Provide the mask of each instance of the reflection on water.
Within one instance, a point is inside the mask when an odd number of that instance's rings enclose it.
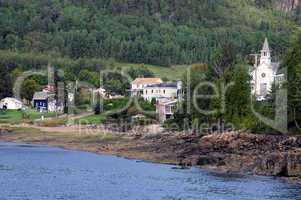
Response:
[[[118,200],[123,199],[136,200],[201,200],[199,199],[217,200],[221,199],[230,200],[236,199],[243,200],[301,200],[301,187],[287,185],[277,179],[266,177],[242,176],[233,175],[233,176],[215,174],[196,168],[186,170],[174,169],[173,166],[139,162],[124,159],[111,156],[101,156],[89,153],[65,150],[56,148],[50,148],[41,146],[19,145],[8,143],[0,143],[0,200],[21,199],[35,199],[39,200],[50,199],[86,200],[91,199]]]

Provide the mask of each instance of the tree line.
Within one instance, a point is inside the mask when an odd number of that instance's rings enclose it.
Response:
[[[145,63],[166,66],[177,64],[188,64],[196,62],[207,62],[212,59],[215,50],[219,48],[221,38],[231,40],[235,43],[241,54],[246,54],[256,51],[260,46],[265,36],[271,37],[271,44],[275,50],[274,54],[281,56],[285,50],[300,31],[297,27],[297,23],[293,17],[284,16],[275,11],[264,8],[258,8],[251,0],[244,3],[240,1],[226,0],[221,1],[213,0],[200,1],[196,0],[189,1],[169,0],[127,0],[123,1],[119,0],[110,1],[104,0],[97,1],[69,0],[42,0],[20,1],[0,0],[0,49],[15,51],[32,52],[52,55],[56,57],[68,57],[72,59],[87,58],[114,58],[119,61],[137,63]]]

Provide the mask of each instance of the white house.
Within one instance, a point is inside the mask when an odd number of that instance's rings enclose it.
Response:
[[[23,104],[22,102],[15,98],[8,97],[3,99],[0,102],[0,109],[16,110],[22,109],[24,105]]]
[[[156,78],[156,77],[154,78],[136,78],[131,84],[131,95],[134,96],[139,96],[143,94],[143,90],[146,86],[150,86],[151,85],[163,83],[163,82],[160,78]]]
[[[143,90],[143,95],[142,95],[145,100],[152,101],[153,99],[157,100],[161,98],[165,98],[169,99],[174,100],[176,99],[181,100],[182,96],[182,83],[183,82],[179,81],[175,83],[163,83],[146,86]]]
[[[272,61],[271,54],[271,50],[270,50],[267,38],[266,38],[264,42],[263,49],[262,47],[259,63],[258,65],[257,61],[258,63],[257,58],[254,65],[251,70],[252,81],[251,82],[251,87],[252,95],[254,95],[255,96],[257,100],[264,100],[269,92],[271,91],[272,87],[273,84],[276,78],[280,76],[281,75],[277,75],[277,72],[279,67],[279,63],[273,63]]]

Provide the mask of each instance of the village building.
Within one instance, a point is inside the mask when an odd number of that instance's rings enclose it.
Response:
[[[161,98],[165,98],[169,99],[174,100],[176,99],[181,100],[182,96],[182,82],[180,81],[173,83],[163,83],[151,85],[144,87],[143,92],[143,98],[148,101],[157,100]]]
[[[144,88],[151,85],[163,83],[163,81],[159,78],[155,77],[153,78],[136,78],[133,82],[132,80],[131,87],[131,95],[134,96],[142,96]]]
[[[267,37],[264,42],[263,47],[261,51],[259,62],[259,65],[256,57],[255,61],[255,65],[251,68],[251,76],[252,78],[251,83],[251,87],[252,95],[254,95],[255,96],[257,100],[262,101],[260,100],[265,100],[267,95],[268,95],[272,88],[274,81],[283,78],[283,75],[279,74],[277,74],[279,67],[279,63],[274,63],[272,62],[271,51],[269,47],[268,41]]]
[[[99,88],[97,89],[93,89],[91,90],[92,94],[92,98],[94,103],[97,99],[97,98],[110,99],[118,99],[126,97],[124,96],[114,92],[109,93],[103,88]]]
[[[106,91],[105,89],[100,87],[101,88],[95,89],[92,90],[94,96],[95,96],[103,98],[107,98],[109,96]]]
[[[55,86],[53,85],[48,84],[48,85],[44,87],[42,91],[44,92],[51,93],[55,92]]]
[[[24,107],[23,103],[19,100],[15,98],[9,97],[5,98],[0,101],[0,109],[9,110],[18,110],[23,108]]]
[[[169,119],[173,119],[174,117],[174,113],[176,109],[178,100],[173,100],[166,98],[161,98],[163,99],[159,99],[156,104],[156,110],[157,118],[160,123],[164,123],[165,121]]]
[[[55,97],[54,99],[55,95],[54,93],[43,92],[44,91],[40,92],[35,92],[32,100],[32,104],[35,109],[39,112],[49,111],[50,112],[55,112],[58,110],[57,107]]]

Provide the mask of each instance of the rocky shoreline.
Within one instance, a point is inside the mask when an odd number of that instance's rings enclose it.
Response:
[[[259,175],[283,177],[293,180],[301,180],[301,137],[293,136],[260,135],[242,133],[226,133],[222,134],[215,134],[202,137],[197,143],[197,147],[193,149],[185,148],[182,155],[183,161],[181,162],[193,165],[205,166],[209,166],[229,172]]]
[[[83,136],[75,135],[71,133],[46,133],[39,130],[32,131],[24,129],[16,131],[13,129],[2,129],[0,132],[0,140],[21,143],[42,144],[103,154],[108,154],[154,162],[176,164],[183,167],[198,166],[224,173],[235,173],[281,177],[292,183],[301,184],[301,136],[258,135],[247,133],[231,133],[215,134],[204,136],[186,135],[174,133],[164,134],[138,135],[133,136],[108,134],[103,135]]]

